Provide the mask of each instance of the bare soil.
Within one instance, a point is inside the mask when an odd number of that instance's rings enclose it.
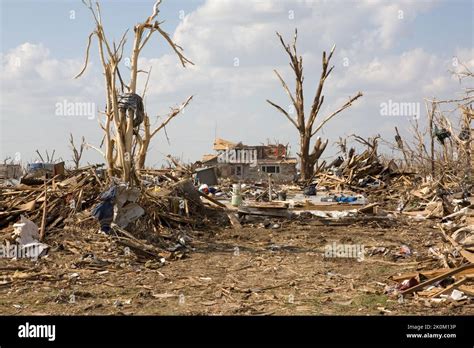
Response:
[[[169,260],[162,267],[158,261],[140,262],[134,253],[128,253],[108,236],[99,234],[95,228],[86,229],[72,228],[58,231],[48,237],[46,242],[52,246],[48,256],[37,261],[0,259],[0,313],[8,315],[45,314],[74,315],[333,315],[465,315],[474,313],[474,302],[460,303],[450,302],[437,304],[422,298],[405,298],[401,304],[398,298],[384,294],[384,286],[396,284],[388,277],[422,268],[431,269],[439,267],[427,252],[430,246],[442,243],[441,236],[432,222],[396,221],[390,223],[370,222],[336,226],[324,226],[316,219],[296,221],[280,221],[280,228],[262,228],[259,224],[249,225],[240,230],[221,228],[216,230],[187,232],[192,249],[183,259]],[[366,252],[364,260],[324,257],[325,245],[333,243],[364,245]],[[408,245],[414,254],[405,257],[396,255],[402,245]],[[374,247],[386,247],[390,251],[385,254],[369,255]]]

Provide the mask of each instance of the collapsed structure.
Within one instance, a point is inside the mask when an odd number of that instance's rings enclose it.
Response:
[[[235,143],[219,138],[214,141],[213,149],[217,153],[208,155],[204,155],[201,162],[203,166],[212,166],[216,168],[218,177],[227,178],[237,181],[260,181],[267,178],[267,174],[272,174],[273,179],[277,182],[290,182],[296,179],[297,170],[296,172],[297,159],[288,156],[288,147],[282,144],[254,145],[256,146],[245,145],[240,142]]]

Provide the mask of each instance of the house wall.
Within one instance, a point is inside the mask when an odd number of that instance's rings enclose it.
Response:
[[[0,179],[18,179],[21,177],[22,173],[22,169],[20,165],[12,164],[1,164],[0,167]]]
[[[289,163],[280,163],[271,164],[273,163],[258,164],[255,166],[251,166],[248,164],[238,164],[222,163],[217,165],[217,173],[219,177],[224,178],[229,178],[233,180],[254,181],[266,180],[268,178],[268,174],[261,171],[261,165],[278,165],[280,168],[280,173],[272,173],[272,177],[275,182],[288,182],[293,181],[296,174],[296,165]],[[241,166],[242,170],[242,176],[238,176],[234,174],[236,169],[237,166]]]

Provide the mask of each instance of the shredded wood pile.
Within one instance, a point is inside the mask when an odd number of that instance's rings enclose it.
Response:
[[[385,160],[377,153],[377,144],[376,140],[363,141],[369,147],[358,156],[352,147],[345,155],[345,159],[341,158],[327,166],[323,163],[318,169],[312,179],[304,184],[306,186],[312,183],[316,184],[317,189],[337,192],[350,191],[366,195],[372,202],[384,203],[401,212],[425,211],[427,216],[439,218],[454,212],[456,207],[456,202],[453,203],[453,199],[458,200],[466,199],[472,190],[472,186],[461,173],[455,175],[448,171],[442,173],[439,177],[433,178],[428,175],[422,175],[419,170],[402,170],[393,159]]]
[[[203,228],[212,223],[227,223],[226,216],[221,216],[219,211],[201,201],[202,194],[194,186],[188,175],[190,170],[177,169],[142,171],[142,184],[135,189],[140,193],[136,203],[143,212],[139,218],[131,220],[126,227],[114,224],[110,233],[119,242],[138,254],[151,258],[161,258],[160,251],[178,249],[180,242],[184,247],[183,231]],[[2,193],[0,203],[0,226],[3,230],[2,239],[9,239],[8,232],[13,232],[14,226],[22,216],[36,224],[39,230],[39,241],[47,242],[54,233],[69,228],[99,229],[99,225],[91,213],[100,200],[100,195],[115,183],[108,183],[96,166],[89,166],[80,169],[68,171],[62,176],[42,179],[43,184],[33,185],[1,186]]]
[[[37,185],[30,185],[22,184],[12,187],[1,186],[2,194],[2,198],[0,201],[0,227],[5,227],[12,223],[16,222],[21,214],[27,217],[38,225],[45,229],[64,226],[65,219],[82,210],[89,209],[96,201],[97,196],[105,185],[104,181],[99,178],[93,165],[82,169],[69,172],[65,177],[56,176],[50,179],[44,179],[43,184]]]
[[[429,298],[436,302],[451,300],[468,303],[470,298],[474,296],[474,209],[464,208],[458,212],[446,217],[437,225],[443,235],[445,243],[438,245],[430,246],[429,251],[438,268],[427,270],[423,268],[416,272],[395,275],[390,278],[398,284],[385,290],[389,293],[393,293],[403,296],[415,294],[416,298]]]
[[[398,220],[403,216],[417,221],[432,219],[442,234],[444,243],[428,247],[432,262],[428,264],[420,261],[417,266],[418,271],[391,276],[396,285],[388,286],[385,293],[402,297],[415,294],[415,298],[429,298],[436,302],[453,301],[460,303],[468,303],[474,294],[474,201],[472,197],[472,185],[463,172],[454,172],[447,167],[434,178],[418,170],[414,171],[401,170],[393,160],[383,160],[377,153],[377,144],[375,139],[364,140],[358,137],[368,148],[358,156],[353,148],[345,154],[345,158],[341,158],[327,166],[321,165],[310,182],[306,182],[305,185],[316,184],[317,190],[328,192],[351,192],[364,194],[372,204],[383,207],[383,209],[370,211],[375,215],[387,214],[395,216]]]
[[[351,149],[348,153],[346,159],[332,164],[317,171],[311,181],[317,184],[317,186],[333,190],[339,190],[350,189],[358,192],[371,193],[393,189],[392,183],[399,187],[411,182],[410,178],[414,176],[414,173],[406,172],[401,171],[393,160],[384,164],[377,153],[377,147],[366,150],[359,155],[355,154],[355,150]]]

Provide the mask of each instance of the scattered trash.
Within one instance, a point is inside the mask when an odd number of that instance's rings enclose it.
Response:
[[[304,189],[304,195],[309,196],[315,196],[317,192],[316,188],[316,184],[312,184],[308,186]]]
[[[12,256],[15,258],[21,258],[25,257],[35,260],[41,257],[45,256],[49,248],[49,246],[39,241],[40,238],[38,226],[33,222],[22,215],[20,217],[20,222],[13,225],[14,231],[12,234],[12,238],[17,244],[18,250]]]
[[[357,197],[350,196],[346,196],[340,195],[342,196],[336,196],[334,197],[334,201],[341,203],[349,203],[357,201]]]
[[[104,200],[94,207],[91,213],[95,218],[99,220],[100,225],[100,229],[102,232],[109,233],[110,231],[111,224],[113,220],[114,216],[114,203],[110,200]]]
[[[399,254],[406,256],[411,256],[412,254],[411,250],[408,246],[404,245],[403,245],[400,247]]]
[[[400,291],[402,291],[410,288],[418,284],[418,282],[416,278],[411,278],[406,280],[405,280],[399,284],[400,285],[396,288]]]
[[[457,301],[464,300],[462,299],[467,299],[467,297],[463,292],[456,289],[454,289],[451,294],[450,297],[450,299]]]
[[[203,184],[199,186],[199,192],[206,194],[206,195],[209,194],[209,186],[207,184]]]

